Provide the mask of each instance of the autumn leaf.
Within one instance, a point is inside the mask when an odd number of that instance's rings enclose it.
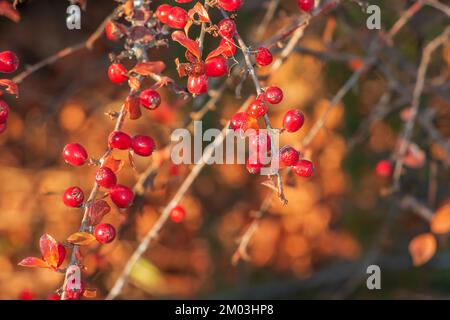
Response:
[[[67,242],[77,245],[83,246],[91,244],[94,240],[95,242],[95,236],[92,235],[92,234],[85,232],[77,232],[72,234],[67,238]]]
[[[409,244],[409,251],[412,257],[413,263],[416,267],[424,264],[430,260],[434,255],[436,251],[437,247],[437,243],[435,238],[433,234],[429,233],[424,233],[413,238]]]
[[[86,298],[91,299],[96,298],[97,294],[97,290],[95,289],[86,288],[83,293],[83,296]]]
[[[232,44],[231,44],[228,42],[223,42],[214,50],[209,53],[205,61],[207,61],[212,58],[222,55],[222,56],[227,57],[229,54],[230,50],[232,50]]]
[[[445,234],[449,232],[450,230],[450,204],[446,204],[437,210],[437,212],[432,216],[430,227],[431,225],[431,231],[437,234]]]
[[[160,61],[145,61],[147,62],[142,62],[137,64],[131,71],[132,72],[136,73],[143,76],[149,76],[153,74],[159,74],[163,72],[165,70],[166,66],[164,62]]]
[[[199,23],[210,23],[211,21],[208,12],[203,5],[199,2],[197,2],[194,6],[193,8],[188,11],[188,16],[189,18],[184,30],[187,35],[190,29],[190,28],[194,22]]]
[[[184,32],[179,30],[172,33],[172,40],[177,42],[179,43],[184,47],[193,55],[199,60],[201,60],[201,52],[199,46],[197,42],[193,40],[188,38]]]
[[[13,80],[5,79],[0,79],[0,86],[6,87],[5,91],[13,95],[16,95],[16,97],[19,97],[19,90],[17,84],[12,81]]]
[[[41,236],[39,244],[40,244],[40,248],[43,259],[45,260],[47,264],[56,269],[60,264],[60,260],[59,255],[60,257],[60,251],[58,242],[51,236],[47,234],[45,234]]]
[[[140,105],[139,98],[135,96],[128,96],[125,102],[125,107],[128,112],[129,116],[131,120],[139,119],[141,116],[141,110]]]
[[[0,2],[0,16],[4,16],[8,18],[14,22],[16,22],[16,23],[20,21],[20,16],[18,12],[14,7],[12,4],[5,0]]]
[[[111,154],[110,156],[106,157],[102,165],[109,168],[115,173],[116,173],[120,172],[124,165],[124,161],[119,159],[115,159]]]
[[[96,225],[101,222],[101,221],[105,215],[109,213],[111,209],[109,205],[106,201],[102,200],[95,200],[89,205],[88,210],[87,216],[89,220],[89,224],[92,226]]]
[[[20,266],[29,267],[47,268],[51,268],[44,260],[34,257],[27,257],[17,264]]]

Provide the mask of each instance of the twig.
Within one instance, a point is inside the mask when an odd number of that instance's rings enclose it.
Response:
[[[270,22],[273,18],[279,5],[280,1],[281,0],[270,0],[266,12],[262,21],[259,25],[256,31],[256,38],[259,39],[262,37],[268,26]]]

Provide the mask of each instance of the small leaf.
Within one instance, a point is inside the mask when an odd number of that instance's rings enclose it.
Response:
[[[83,246],[88,245],[97,239],[91,234],[86,232],[77,232],[72,234],[67,238],[67,242],[77,245],[79,245]]]
[[[447,204],[438,209],[436,213],[433,216],[431,222],[431,230],[433,233],[440,234],[445,234],[449,232],[450,230],[450,204]]]
[[[424,233],[413,238],[409,245],[409,251],[411,255],[415,266],[419,266],[424,264],[430,260],[434,255],[436,251],[437,247],[437,243],[435,238],[433,234],[429,233]]]
[[[27,257],[17,264],[20,266],[29,267],[47,268],[51,268],[44,260],[34,257]]]
[[[199,2],[197,2],[192,9],[191,8],[188,12],[189,19],[190,18],[195,21],[206,23],[210,23],[211,21],[208,12],[204,6]],[[194,17],[197,15],[198,16],[198,20]]]
[[[124,165],[124,161],[119,159],[116,159],[111,155],[106,158],[105,159],[102,165],[107,167],[111,169],[113,172],[118,173],[122,169]]]
[[[165,70],[166,66],[164,62],[160,61],[149,61],[145,62],[140,62],[130,71],[136,73],[143,76],[149,76],[153,74],[159,74],[163,72]]]
[[[16,97],[19,97],[19,90],[17,84],[12,81],[13,80],[5,79],[0,79],[0,86],[2,86],[6,87],[5,91],[13,95],[16,95]]]
[[[131,76],[128,80],[128,84],[131,90],[134,91],[134,92],[139,90],[140,88],[141,83],[139,79],[136,77]]]
[[[60,254],[59,249],[59,245],[57,241],[51,236],[47,234],[45,234],[41,236],[40,241],[40,248],[43,259],[45,260],[47,264],[56,269],[59,265],[60,258],[59,257]]]
[[[139,119],[141,116],[141,110],[140,105],[139,98],[135,96],[128,96],[125,102],[125,107],[128,112],[129,116],[131,120]]]
[[[172,33],[172,40],[177,42],[179,43],[184,47],[193,55],[199,60],[201,60],[201,52],[199,46],[197,42],[193,40],[188,38],[184,32],[179,30]]]
[[[205,61],[207,61],[212,58],[222,55],[222,56],[226,57],[230,54],[228,54],[232,48],[232,44],[229,44],[231,43],[225,41],[221,44],[214,50],[209,53]]]
[[[131,151],[131,149],[128,153],[129,162],[132,169],[136,171],[137,171],[137,170],[134,159],[134,152]]]
[[[96,225],[101,222],[104,216],[109,213],[111,209],[109,205],[106,201],[102,200],[94,200],[89,206],[87,215],[89,219],[89,225],[93,226]]]
[[[7,1],[6,0],[0,2],[0,16],[4,16],[8,18],[14,22],[16,22],[16,23],[20,21],[20,16],[18,12],[14,7],[14,6]]]
[[[83,293],[83,295],[86,299],[87,298],[91,299],[96,298],[97,294],[97,290],[95,288],[91,289],[90,288],[86,288]]]

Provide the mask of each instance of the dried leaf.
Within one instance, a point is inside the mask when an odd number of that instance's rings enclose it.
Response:
[[[430,260],[434,255],[436,251],[437,247],[437,243],[435,238],[433,234],[429,233],[424,233],[413,238],[409,245],[409,251],[411,255],[415,266],[419,266],[424,264]]]
[[[206,23],[210,23],[211,21],[208,12],[204,6],[199,2],[197,2],[192,9],[191,8],[188,12],[189,19],[190,18],[195,21]],[[196,15],[198,16],[198,20],[196,19]]]
[[[17,264],[20,266],[29,267],[47,268],[51,268],[44,260],[34,257],[27,257]]]
[[[4,16],[8,18],[14,22],[16,22],[16,23],[20,21],[20,16],[18,12],[11,3],[5,0],[0,2],[0,16]]]
[[[148,61],[146,62],[142,62],[137,64],[131,71],[132,72],[136,73],[143,76],[149,76],[153,74],[158,74],[162,73],[165,69],[166,67],[164,62],[160,61]]]
[[[188,38],[184,32],[179,30],[172,33],[172,40],[177,42],[179,43],[184,47],[193,55],[199,60],[201,60],[201,52],[199,46],[197,42],[193,40]]]
[[[437,211],[433,216],[431,222],[431,231],[437,234],[445,234],[449,232],[450,230],[450,204],[446,204],[437,210]]]
[[[124,165],[124,161],[119,159],[116,159],[111,155],[106,158],[105,159],[102,165],[111,169],[113,172],[118,173],[122,169]]]
[[[128,155],[130,165],[133,170],[137,171],[137,170],[134,159],[134,154],[131,150],[130,152],[129,150]]]
[[[83,293],[83,295],[86,299],[87,298],[91,299],[96,298],[97,294],[97,290],[95,289],[86,288]]]
[[[5,91],[13,95],[16,95],[16,97],[19,97],[19,90],[17,84],[12,81],[13,80],[5,79],[0,79],[0,86],[2,86],[6,87]]]
[[[128,96],[125,102],[125,107],[128,112],[129,116],[131,120],[139,119],[141,116],[141,110],[140,105],[139,98],[135,96]]]
[[[109,205],[106,201],[102,200],[95,200],[89,205],[87,214],[89,221],[89,225],[93,226],[96,225],[101,222],[104,216],[109,213],[111,209]]]
[[[128,82],[128,84],[130,88],[133,92],[138,91],[140,88],[141,83],[140,80],[136,77],[129,77]]]
[[[97,239],[91,234],[86,232],[77,232],[72,234],[67,238],[67,242],[77,245],[79,245],[83,246],[88,245]]]
[[[214,50],[209,53],[205,61],[209,61],[207,60],[221,55],[225,57],[228,57],[230,52],[232,48],[232,45],[228,42],[223,42]]]
[[[56,269],[59,265],[60,260],[59,255],[60,255],[59,250],[59,245],[57,241],[51,236],[47,234],[45,234],[41,236],[40,241],[40,247],[41,253],[43,258],[49,266]]]

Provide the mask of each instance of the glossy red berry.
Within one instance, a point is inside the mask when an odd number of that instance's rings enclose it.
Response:
[[[263,159],[267,158],[267,154],[271,149],[271,140],[269,135],[265,132],[258,130],[249,136],[249,150],[250,154],[257,155],[258,155],[259,159]]]
[[[246,112],[239,112],[235,114],[234,114],[231,119],[230,122],[230,128],[235,131],[242,129],[245,130],[244,127],[250,117]]]
[[[7,127],[7,123],[5,121],[4,123],[0,123],[0,133],[1,135],[4,131],[5,133],[5,131]]]
[[[113,41],[117,41],[121,38],[123,34],[121,31],[113,22],[109,21],[108,22],[105,27],[105,35],[107,39]]]
[[[264,96],[265,101],[266,101],[271,104],[279,104],[283,99],[283,92],[280,88],[275,86],[270,86],[272,87],[268,87],[265,91]]]
[[[217,56],[210,59],[206,60],[205,65],[205,72],[206,76],[211,77],[220,77],[224,76],[228,74],[228,67],[227,62],[225,58],[221,56]]]
[[[293,172],[298,176],[303,177],[310,177],[312,174],[314,170],[314,165],[308,160],[306,160],[302,159],[304,160],[300,160],[293,166],[292,167]]]
[[[221,8],[227,11],[235,11],[241,7],[243,1],[241,0],[219,0],[218,3]]]
[[[283,166],[292,166],[296,164],[299,160],[299,152],[290,146],[285,146],[280,149],[279,155],[280,159],[280,164]]]
[[[273,60],[273,57],[269,49],[268,49],[264,47],[261,47],[257,49],[256,58],[256,63],[260,66],[266,66],[271,64]]]
[[[156,91],[152,89],[146,89],[141,92],[139,97],[141,105],[146,108],[152,110],[157,109],[161,102],[161,97],[159,93]]]
[[[9,114],[9,107],[7,103],[5,101],[1,100],[0,101],[0,123],[2,123],[6,122]]]
[[[258,174],[261,172],[261,168],[264,166],[261,163],[259,156],[254,155],[250,155],[246,162],[246,168],[250,174]]]
[[[105,188],[110,188],[116,185],[117,181],[117,178],[115,174],[110,168],[106,167],[100,167],[97,171],[95,177],[95,179],[98,185]]]
[[[230,39],[234,36],[236,28],[235,22],[231,19],[222,19],[217,25],[219,30],[218,31],[219,35],[224,38],[228,38]]]
[[[314,7],[314,0],[297,0],[297,4],[300,9],[306,12],[310,12]]]
[[[393,168],[392,163],[388,160],[382,160],[378,162],[375,169],[376,174],[381,177],[385,178],[389,178],[391,177],[393,172]]]
[[[168,20],[168,18],[169,12],[172,7],[168,4],[163,4],[159,6],[158,6],[156,10],[156,16],[158,20],[162,23],[166,24]]]
[[[223,51],[223,55],[227,56],[226,57],[233,57],[236,51],[236,46],[233,40],[228,38],[223,38],[220,43],[220,46],[226,46],[230,49]]]
[[[35,294],[31,291],[27,289],[23,290],[19,293],[18,298],[20,300],[33,300],[35,296]]]
[[[115,149],[126,150],[130,148],[131,146],[131,139],[129,135],[121,131],[113,131],[109,136],[108,140],[108,144],[111,149]]]
[[[174,6],[168,11],[167,20],[167,25],[175,29],[183,29],[185,26],[187,22],[188,16],[187,11],[182,8]]]
[[[78,280],[79,281],[76,277],[72,277],[70,280],[66,285],[64,289],[65,293],[65,298],[69,300],[76,300],[80,299],[83,294],[85,290],[85,285],[83,281],[82,281],[77,284]]]
[[[249,105],[247,109],[247,113],[252,117],[254,118],[258,118],[264,116],[267,112],[268,108],[266,104],[261,100],[256,99]]]
[[[283,128],[287,131],[292,133],[297,131],[303,126],[304,122],[304,116],[302,112],[298,110],[289,110],[285,115],[283,121]]]
[[[64,192],[63,197],[63,202],[66,206],[71,207],[79,207],[83,204],[84,198],[84,194],[80,187],[74,186],[70,187]]]
[[[116,231],[114,227],[110,224],[104,223],[106,224],[98,224],[94,229],[93,235],[94,235],[97,241],[103,244],[106,244],[111,242],[115,239],[116,235]]]
[[[13,72],[17,70],[19,64],[19,60],[17,56],[13,52],[9,51],[2,51],[4,52],[0,52],[0,72],[5,73],[9,73]]]
[[[118,63],[114,63],[109,66],[108,71],[108,76],[111,82],[119,84],[125,82],[128,78],[126,74],[127,74],[127,70],[126,69],[122,64]]]
[[[84,147],[81,145],[77,143],[72,143],[66,145],[63,150],[63,157],[65,162],[71,165],[76,166],[80,166],[84,164],[87,160],[88,159],[88,155]]]
[[[208,86],[208,77],[205,75],[202,75],[198,76],[190,76],[188,77],[187,86],[189,92],[194,95],[199,95],[204,93],[207,92]]]
[[[114,204],[115,204],[120,208],[128,208],[132,203],[134,199],[134,195],[133,191],[129,188],[125,186],[121,185],[116,185],[110,189],[109,195]]]
[[[186,215],[186,211],[185,210],[182,206],[178,205],[171,209],[171,210],[169,214],[170,219],[174,222],[177,223],[179,223],[183,221]]]
[[[143,135],[137,135],[133,137],[132,142],[132,146],[133,150],[137,155],[144,156],[150,156],[153,152],[155,148],[155,143],[153,139],[151,137]]]
[[[61,298],[58,294],[54,293],[56,294],[51,294],[47,296],[46,300],[61,300]]]

